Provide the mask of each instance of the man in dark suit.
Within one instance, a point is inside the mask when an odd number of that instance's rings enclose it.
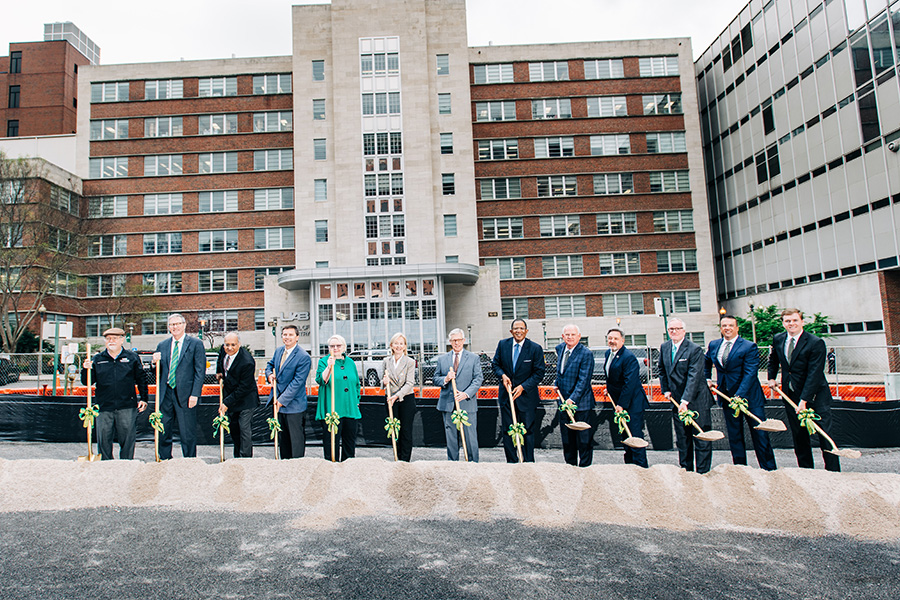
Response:
[[[617,407],[617,412],[621,409],[627,411],[630,418],[628,424],[633,436],[643,439],[644,410],[650,407],[640,378],[640,368],[637,357],[624,346],[624,335],[621,329],[613,328],[608,331],[607,340],[609,348],[606,352],[604,363],[607,391]],[[646,448],[633,448],[626,445],[624,449],[624,462],[646,468],[648,467]]]
[[[534,462],[534,451],[535,441],[534,430],[539,397],[538,387],[546,370],[542,346],[526,338],[528,331],[526,322],[522,319],[517,319],[512,322],[510,331],[512,337],[500,341],[494,354],[492,365],[495,374],[500,380],[498,400],[501,417],[501,434],[506,434],[513,422],[507,385],[511,388],[518,422],[523,424],[526,430],[522,449],[525,462]],[[517,452],[510,435],[503,435],[503,444],[508,464],[518,462]]]
[[[581,337],[579,328],[572,323],[564,327],[562,333],[563,342],[556,346],[557,360],[557,369],[556,386],[564,399],[570,400],[576,404],[575,420],[593,424],[593,409],[595,401],[591,381],[594,365],[593,353],[580,343]],[[567,415],[560,413],[559,417],[564,457],[566,463],[574,466],[587,467],[592,464],[593,448],[592,438],[593,428],[582,430],[573,430],[566,427]]]
[[[437,408],[442,413],[449,460],[459,461],[459,443],[457,426],[452,421],[452,413],[455,409],[452,381],[456,380],[457,393],[456,398],[459,402],[460,409],[467,412],[470,425],[462,428],[470,462],[478,462],[479,455],[477,433],[477,392],[483,380],[483,374],[478,356],[464,349],[466,339],[463,330],[456,328],[448,335],[452,350],[438,358],[433,383],[441,388]]]
[[[747,400],[749,411],[761,420],[765,420],[765,398],[758,376],[759,356],[757,345],[739,336],[737,319],[731,315],[725,315],[720,318],[720,329],[723,337],[710,342],[706,356],[705,376],[710,387],[715,387],[720,391],[730,397],[739,397]],[[747,465],[747,460],[743,424],[747,423],[758,462],[760,467],[765,470],[776,470],[776,462],[767,432],[755,430],[756,421],[751,421],[742,411],[736,418],[725,400],[721,399],[733,463],[737,465]],[[711,374],[713,365],[716,369],[716,383],[711,382]]]
[[[825,432],[830,434],[832,397],[824,373],[827,350],[822,339],[803,330],[803,314],[797,308],[789,308],[782,311],[782,323],[786,331],[775,335],[771,350],[768,370],[769,388],[775,388],[779,367],[782,372],[782,389],[798,406],[799,410],[813,408],[820,418],[817,423]],[[785,401],[786,414],[793,438],[795,454],[800,468],[814,468],[810,434],[800,424],[796,411]],[[826,471],[841,471],[838,456],[824,451],[827,445],[820,439]]]
[[[272,359],[268,362],[265,370],[266,378],[273,387],[273,392],[277,390],[278,419],[282,429],[279,438],[280,459],[301,458],[305,456],[305,430],[307,403],[306,384],[311,366],[311,359],[308,353],[298,346],[299,330],[295,325],[287,325],[282,330],[283,346],[276,349]],[[271,394],[267,406],[272,404]]]
[[[201,395],[206,366],[206,358],[203,343],[198,339],[185,335],[186,322],[182,315],[175,313],[168,317],[168,330],[172,335],[158,344],[156,351],[153,356],[153,364],[160,360],[160,378],[158,385],[164,386],[160,408],[164,431],[159,442],[159,457],[163,460],[172,459],[173,417],[177,418],[183,457],[196,457],[197,406]]]
[[[252,421],[253,411],[259,404],[258,390],[255,375],[255,361],[249,351],[241,346],[239,335],[235,332],[228,332],[224,338],[224,342],[217,361],[217,378],[222,386],[223,396],[223,404],[219,409],[220,416],[228,415],[230,432],[233,441],[235,458],[252,458]]]
[[[694,471],[696,453],[696,472],[701,474],[710,471],[712,454],[711,442],[694,439],[695,428],[686,425],[677,417],[686,411],[696,411],[699,415],[693,420],[705,431],[709,430],[711,423],[711,395],[704,382],[704,353],[701,347],[686,339],[684,322],[676,318],[668,320],[668,332],[670,339],[664,342],[660,348],[660,364],[659,371],[661,390],[668,400],[675,399],[679,406],[673,409],[673,416],[680,466],[688,471]]]

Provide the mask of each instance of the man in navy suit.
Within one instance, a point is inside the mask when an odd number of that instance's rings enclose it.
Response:
[[[526,462],[534,462],[534,451],[535,441],[534,430],[539,397],[538,387],[546,370],[542,346],[526,338],[528,331],[526,322],[522,319],[517,319],[512,322],[510,331],[512,337],[500,341],[494,354],[492,364],[495,375],[501,380],[498,397],[504,448],[508,464],[518,462],[517,453],[511,437],[506,434],[513,422],[509,396],[506,386],[511,388],[518,422],[524,424],[526,430],[523,446],[523,457]]]
[[[433,383],[441,388],[437,408],[442,414],[447,445],[448,460],[459,461],[459,443],[457,426],[452,422],[452,413],[455,407],[452,382],[455,378],[457,390],[456,398],[459,402],[460,409],[467,412],[470,425],[462,427],[468,454],[468,461],[478,462],[479,455],[477,433],[477,392],[484,379],[479,359],[475,354],[464,349],[466,339],[463,331],[457,328],[452,330],[448,336],[452,351],[438,357]]]
[[[220,416],[228,415],[235,457],[252,458],[252,417],[254,409],[259,405],[258,389],[255,374],[256,367],[255,361],[249,351],[241,346],[238,332],[230,332],[225,335],[223,345],[218,355],[216,376],[222,386],[223,402],[219,410]]]
[[[282,428],[279,438],[280,459],[301,458],[305,456],[305,431],[307,403],[306,384],[311,366],[311,359],[308,353],[297,345],[300,333],[295,325],[287,325],[282,330],[283,346],[276,349],[272,359],[268,362],[265,370],[266,378],[273,387],[273,392],[277,390],[278,420]],[[267,406],[272,405],[272,395],[270,395]]]
[[[161,460],[172,459],[173,417],[177,418],[183,457],[196,457],[197,406],[201,395],[206,366],[206,358],[203,343],[198,339],[185,335],[186,322],[182,315],[175,313],[168,317],[168,330],[172,335],[158,344],[156,351],[153,356],[153,363],[160,361],[160,377],[158,385],[164,386],[160,408],[164,431],[159,441],[159,456]]]
[[[640,377],[640,368],[637,357],[624,346],[624,334],[621,329],[613,328],[608,331],[607,340],[609,348],[606,352],[604,366],[606,373],[606,384],[608,393],[617,407],[627,411],[630,418],[628,424],[633,436],[643,438],[644,411],[649,405]],[[646,468],[648,467],[646,448],[633,448],[626,445],[624,449],[624,462]]]
[[[563,398],[576,404],[575,419],[593,424],[593,409],[595,401],[591,381],[594,365],[593,353],[580,343],[581,337],[579,328],[572,323],[564,327],[562,333],[563,342],[556,346],[557,360],[557,370],[556,385]],[[564,424],[569,421],[567,415],[560,413],[559,417],[564,457],[566,463],[574,466],[587,467],[592,464],[593,446],[592,442],[593,428],[578,431],[570,429]]]
[[[723,337],[710,342],[706,356],[705,376],[710,387],[714,386],[720,391],[730,397],[739,397],[747,400],[749,411],[761,420],[765,420],[765,397],[758,377],[759,355],[757,345],[739,336],[737,318],[731,315],[725,315],[720,318],[720,329]],[[742,411],[736,418],[725,400],[721,400],[733,463],[737,465],[747,465],[747,460],[743,424],[746,421],[750,431],[751,438],[759,465],[763,470],[776,470],[776,462],[767,432],[757,430],[747,416]],[[711,380],[711,372],[715,365],[717,377],[715,385]]]
[[[803,330],[803,314],[797,308],[789,308],[782,311],[782,323],[787,331],[775,335],[771,350],[768,371],[769,387],[774,389],[779,368],[782,372],[782,389],[798,405],[798,409],[813,408],[820,418],[817,423],[826,433],[830,433],[832,396],[824,373],[827,350],[822,339]],[[810,434],[800,424],[796,411],[785,402],[786,414],[794,443],[795,454],[800,468],[814,468]],[[838,456],[825,451],[829,446],[820,439],[826,471],[841,471]]]
[[[694,471],[696,453],[696,472],[702,474],[710,471],[712,454],[711,442],[694,439],[695,428],[685,425],[677,416],[687,410],[698,412],[698,416],[693,420],[706,432],[711,426],[711,395],[704,382],[704,354],[702,348],[685,338],[685,324],[679,319],[675,318],[668,321],[669,339],[660,346],[660,362],[659,373],[661,390],[668,400],[675,399],[680,405],[673,410],[673,416],[680,466],[688,471]]]

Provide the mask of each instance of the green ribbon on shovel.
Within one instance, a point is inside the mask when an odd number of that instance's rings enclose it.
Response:
[[[282,430],[281,426],[278,420],[274,417],[266,418],[266,422],[270,430],[270,439],[274,439],[277,432],[281,432]]]
[[[739,397],[731,397],[729,401],[728,405],[730,409],[734,411],[734,416],[735,418],[739,417],[740,413],[748,409],[748,402],[746,399]]]
[[[614,422],[617,426],[620,434],[625,432],[626,428],[626,423],[630,421],[630,416],[625,410],[621,410],[623,411],[616,412],[614,416]]]
[[[514,446],[521,446],[524,441],[524,436],[527,432],[527,431],[523,423],[516,423],[510,425],[507,433],[512,439]]]
[[[83,427],[86,428],[93,427],[94,420],[99,414],[99,409],[97,405],[93,405],[89,408],[85,407],[80,409],[79,413],[79,417],[83,422]]]
[[[577,408],[576,404],[569,399],[559,405],[559,410],[565,412],[569,414],[570,418],[574,420],[574,409]]]
[[[337,433],[338,426],[340,423],[340,417],[336,412],[332,412],[325,415],[325,419],[324,420],[328,428],[329,433]]]
[[[164,433],[164,426],[162,422],[162,413],[158,411],[150,414],[149,417],[149,423],[152,428],[157,431],[161,434]]]
[[[820,420],[821,418],[813,409],[807,408],[809,409],[804,409],[798,412],[798,418],[801,426],[806,428],[810,435],[816,433],[814,422]]]
[[[401,425],[399,419],[389,417],[385,419],[386,424],[384,428],[387,432],[388,436],[396,441]]]
[[[451,415],[451,420],[453,424],[455,424],[458,430],[461,431],[463,426],[470,426],[467,411],[460,409],[452,412]]]
[[[213,435],[218,436],[220,432],[220,429],[230,434],[230,423],[228,417],[224,415],[215,417],[212,424],[213,426]]]
[[[678,418],[682,421],[685,426],[693,426],[696,418],[700,415],[697,411],[686,410],[678,413]]]

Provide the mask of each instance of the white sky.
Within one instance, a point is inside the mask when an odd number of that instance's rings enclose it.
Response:
[[[291,51],[290,0],[156,0],[148,4],[123,0],[28,0],[6,4],[0,22],[0,55],[6,55],[9,43],[43,40],[43,23],[70,20],[101,47],[101,64],[263,56],[288,55]],[[467,0],[469,45],[552,43],[691,36],[695,58],[700,55],[746,4],[748,0]],[[307,0],[304,4],[329,3],[318,0]]]

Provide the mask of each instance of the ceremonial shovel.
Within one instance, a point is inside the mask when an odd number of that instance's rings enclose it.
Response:
[[[691,424],[699,431],[694,437],[702,441],[715,441],[723,439],[725,436],[721,431],[713,430],[704,432],[700,426],[691,418]],[[670,397],[670,401],[679,409],[680,405],[677,401]]]
[[[761,431],[770,432],[781,432],[786,431],[786,426],[782,421],[775,419],[768,418],[764,421],[760,420],[757,416],[752,413],[743,405],[739,405],[740,410],[746,415],[754,420],[758,423],[754,428]],[[709,389],[730,403],[731,398],[721,392],[715,387]]]
[[[331,415],[335,416],[335,381],[336,377],[335,373],[336,363],[336,359],[332,365],[330,377],[331,391],[330,403],[331,411]],[[330,426],[331,442],[331,462],[336,462],[336,435],[335,426]]]
[[[277,383],[277,379],[272,385],[273,403],[273,418],[276,424],[278,423]],[[275,457],[276,460],[280,460],[280,454],[278,434],[278,427],[273,428],[273,434]]]
[[[220,424],[219,429],[219,434],[220,456],[220,462],[225,462],[224,445],[224,433],[223,428]],[[219,388],[220,404],[219,402],[220,410],[224,403],[223,398],[223,390],[221,382]]]
[[[93,369],[88,369],[87,373],[86,410],[85,417],[90,419],[90,423],[86,423],[88,451],[86,456],[79,456],[77,460],[80,462],[90,462],[99,461],[102,457],[98,454],[94,454],[92,448],[92,430],[93,416],[88,416],[88,413],[92,413],[91,374]],[[86,359],[90,360],[90,344],[86,345]]]
[[[824,451],[843,457],[857,459],[863,455],[860,451],[852,449],[839,449],[831,437],[814,421],[810,421],[817,432],[831,444],[832,449]],[[778,387],[774,387],[775,390],[794,410],[799,412],[799,407]]]
[[[390,424],[394,422],[394,418],[392,408],[392,404],[387,400],[390,396],[390,382],[388,376],[388,380],[386,384],[386,388],[387,398],[386,398],[389,417],[388,423]],[[394,461],[398,461],[397,441],[395,436],[392,430],[389,430],[388,434],[391,440],[393,449]]]
[[[565,426],[573,430],[582,431],[590,428],[590,424],[582,421],[575,421],[573,412],[569,409],[565,409],[565,412],[569,415],[571,422],[569,423],[565,423]],[[562,404],[565,405],[568,404],[557,387],[557,394]],[[575,405],[571,405],[574,407]]]
[[[506,384],[506,389],[508,393],[513,424],[514,428],[518,429],[518,424],[512,390],[510,385]],[[517,452],[519,463],[524,463],[524,459],[521,444],[516,442],[515,436],[513,439]]]
[[[631,431],[626,422],[622,421],[627,437],[626,439],[622,440],[622,443],[633,448],[646,448],[649,444],[646,440],[633,436]],[[615,410],[619,408],[609,394],[607,390],[604,390],[604,393],[609,400]],[[624,409],[620,412],[624,412],[626,416],[629,414]]]
[[[458,426],[458,432],[459,430],[462,444],[462,448],[465,461],[468,462],[468,456],[467,447],[465,439],[465,430],[464,432],[465,423],[461,422]],[[454,378],[451,380],[455,406],[455,411],[459,413],[460,409],[459,401],[457,398],[457,387],[455,379],[455,371],[454,373]]]

